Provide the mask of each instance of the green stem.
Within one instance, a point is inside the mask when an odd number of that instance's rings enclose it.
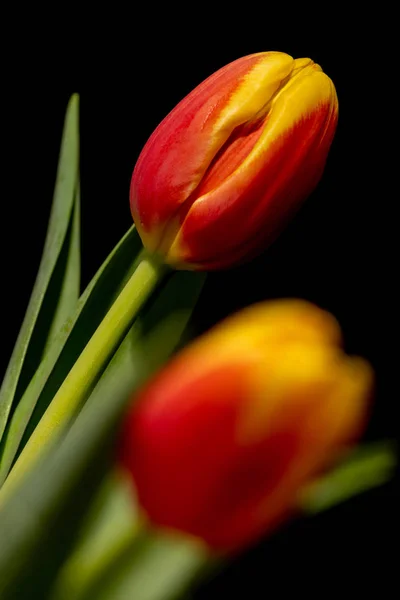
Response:
[[[113,353],[139,311],[165,273],[167,268],[151,255],[142,250],[137,267],[91,338],[56,394],[24,448],[4,484],[0,494],[0,503],[14,487],[21,477],[38,458],[46,447],[61,433],[78,411]]]
[[[131,482],[119,472],[113,471],[108,476],[101,487],[84,521],[76,547],[60,571],[53,592],[51,596],[52,600],[61,600],[67,598],[81,600],[92,586],[96,586],[98,581],[102,579],[103,575],[111,569],[113,565],[122,560],[127,551],[142,543],[142,537],[146,538],[147,532],[145,521],[140,518],[132,500]]]
[[[135,509],[132,500],[131,483],[123,473],[113,472],[109,477],[92,506],[81,531],[81,536],[76,547],[60,571],[49,597],[53,600],[87,600],[98,597],[109,599],[116,597],[155,600],[174,597],[179,590],[184,590],[189,586],[204,572],[208,571],[215,562],[204,545],[181,534],[172,534],[155,530]]]

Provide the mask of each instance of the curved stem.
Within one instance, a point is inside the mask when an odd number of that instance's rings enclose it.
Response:
[[[79,410],[97,379],[139,311],[167,270],[166,266],[159,262],[153,256],[142,251],[137,267],[89,341],[71,370],[62,384],[24,448],[1,489],[0,502],[41,454],[44,449],[59,435]]]

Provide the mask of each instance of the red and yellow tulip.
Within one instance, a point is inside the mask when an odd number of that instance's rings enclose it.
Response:
[[[372,368],[361,358],[347,356],[340,348],[341,334],[338,324],[330,314],[304,301],[288,300],[255,305],[226,320],[179,354],[140,392],[126,418],[121,438],[121,461],[133,478],[140,503],[150,520],[159,526],[180,530],[201,538],[215,550],[236,551],[255,541],[275,527],[294,510],[300,489],[332,460],[335,453],[361,433],[372,385]]]
[[[320,179],[337,124],[338,104],[335,88],[330,78],[310,59],[294,59],[287,54],[278,52],[263,52],[240,58],[217,71],[186,96],[165,118],[150,137],[140,155],[132,176],[130,196],[132,214],[144,245],[150,250],[161,254],[166,262],[178,268],[207,269],[225,268],[249,259],[264,249],[277,234],[291,214],[313,189]]]

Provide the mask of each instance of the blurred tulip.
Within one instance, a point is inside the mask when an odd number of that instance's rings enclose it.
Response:
[[[338,104],[335,88],[330,78],[310,59],[295,59],[281,52],[265,52],[242,57],[219,70],[198,86],[173,109],[151,135],[140,155],[133,173],[130,193],[131,211],[143,243],[149,250],[159,253],[167,263],[178,268],[207,270],[225,268],[250,259],[269,245],[299,204],[309,195],[320,179],[337,124]]]
[[[341,336],[339,326],[331,315],[304,301],[286,300],[255,305],[229,318],[181,352],[138,394],[125,421],[120,442],[121,462],[133,478],[140,503],[150,520],[157,525],[182,531],[201,538],[215,550],[236,551],[255,541],[274,528],[296,508],[296,502],[301,488],[333,459],[336,452],[361,433],[372,385],[372,371],[368,363],[359,358],[347,356],[340,348]]]

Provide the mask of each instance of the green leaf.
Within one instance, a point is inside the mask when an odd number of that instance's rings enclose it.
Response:
[[[0,508],[0,595],[3,599],[44,598],[61,565],[78,535],[82,520],[95,493],[113,461],[116,429],[132,393],[152,372],[163,364],[179,342],[198,297],[205,277],[202,273],[173,273],[152,301],[138,317],[80,413],[63,439],[48,450],[25,476]]]
[[[0,491],[0,503],[18,481],[52,442],[64,434],[86,401],[118,347],[139,313],[150,299],[164,278],[170,271],[167,266],[156,257],[143,249],[138,260],[137,267],[82,351],[60,387],[52,398],[49,406],[22,450]]]
[[[0,391],[0,441],[14,402],[18,401],[17,386],[22,395],[21,376],[30,343],[46,293],[59,258],[68,230],[77,185],[79,152],[78,95],[73,95],[70,100],[67,111],[63,134],[54,195],[46,240],[38,273],[22,326],[15,345]],[[41,361],[40,356],[36,356],[37,362]]]
[[[75,312],[78,302],[80,294],[80,273],[81,269],[80,248],[80,186],[78,181],[73,211],[71,227],[71,231],[68,242],[68,253],[62,281],[59,292],[59,297],[49,330],[47,339],[43,354],[45,356],[62,327],[66,322]]]
[[[21,399],[13,415],[6,433],[0,460],[0,485],[3,483],[12,465],[60,386],[121,289],[136,266],[135,259],[139,254],[142,247],[141,241],[133,225],[107,258],[87,287],[79,301],[74,315],[66,321],[48,349],[37,370]]]
[[[315,514],[329,509],[357,495],[384,484],[392,478],[398,462],[396,445],[393,441],[387,440],[358,447],[354,450],[332,470],[303,489],[299,499],[299,504],[303,512],[307,514]]]

